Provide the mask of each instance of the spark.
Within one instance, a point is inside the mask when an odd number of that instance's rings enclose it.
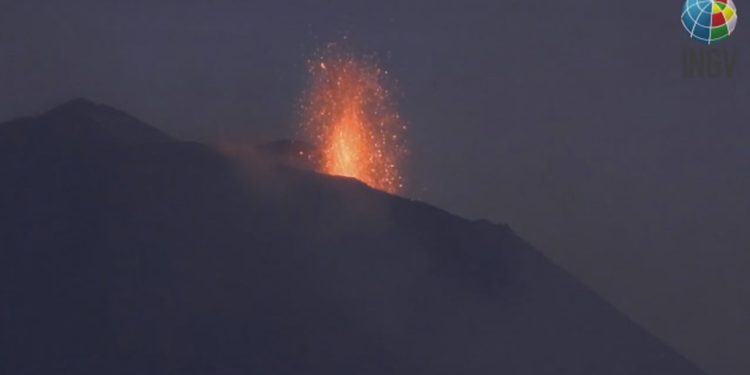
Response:
[[[321,172],[329,174],[356,178],[374,188],[396,194],[403,189],[403,176],[400,168],[407,151],[404,141],[406,125],[397,112],[386,79],[387,72],[379,68],[372,58],[357,57],[332,43],[308,62],[308,69],[311,79],[311,85],[303,99],[302,106],[303,119],[301,126],[302,134],[314,143],[321,151]]]

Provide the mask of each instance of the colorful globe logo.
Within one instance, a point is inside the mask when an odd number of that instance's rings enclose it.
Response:
[[[682,17],[682,23],[684,27],[690,34],[691,38],[701,41],[707,44],[716,43],[728,38],[735,29],[737,21],[737,12],[735,4],[732,0],[687,0],[683,8]]]

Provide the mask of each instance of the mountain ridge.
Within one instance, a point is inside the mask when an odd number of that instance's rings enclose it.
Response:
[[[97,104],[87,99],[77,98],[64,103],[40,115],[31,117],[23,117],[0,124],[0,138],[3,142],[4,148],[22,149],[32,147],[45,148],[53,150],[59,147],[80,148],[86,148],[119,147],[145,143],[174,141],[169,136],[157,129],[123,112],[108,106]]]
[[[700,370],[632,322],[592,291],[530,246],[506,225],[463,219],[431,205],[377,191],[351,179],[327,176],[258,158],[230,158],[211,147],[195,143],[126,136],[127,142],[113,141],[113,147],[92,147],[85,142],[112,142],[111,136],[51,137],[35,133],[51,130],[49,124],[64,124],[66,129],[93,129],[50,120],[44,115],[27,121],[29,137],[55,140],[24,149],[21,142],[13,153],[0,151],[0,168],[6,171],[7,182],[0,187],[0,258],[0,292],[10,303],[0,311],[0,347],[11,359],[0,365],[7,373],[62,371],[66,373],[151,373],[398,374],[582,374],[701,374]],[[79,108],[95,108],[84,102],[76,102],[48,116],[87,123]],[[70,153],[62,141],[71,142],[86,152]]]

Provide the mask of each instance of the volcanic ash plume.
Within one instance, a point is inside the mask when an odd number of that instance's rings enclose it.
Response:
[[[311,79],[311,86],[305,96],[302,105],[304,117],[302,124],[302,134],[316,144],[322,154],[321,171],[328,174],[352,177],[360,180],[371,187],[392,193],[398,193],[403,187],[403,177],[400,170],[400,164],[406,153],[404,135],[406,127],[396,110],[389,91],[385,88],[387,72],[383,70],[370,58],[359,58],[332,45],[307,63]]]

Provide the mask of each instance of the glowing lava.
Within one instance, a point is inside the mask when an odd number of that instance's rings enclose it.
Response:
[[[381,69],[369,58],[358,58],[334,45],[330,45],[327,49],[308,62],[311,79],[311,86],[304,98],[302,106],[304,117],[302,128],[303,135],[312,140],[321,151],[321,171],[328,174],[352,177],[360,180],[371,187],[397,194],[403,187],[403,179],[400,169],[401,162],[406,154],[404,135],[406,127],[396,110],[389,91],[385,88],[387,72]]]

